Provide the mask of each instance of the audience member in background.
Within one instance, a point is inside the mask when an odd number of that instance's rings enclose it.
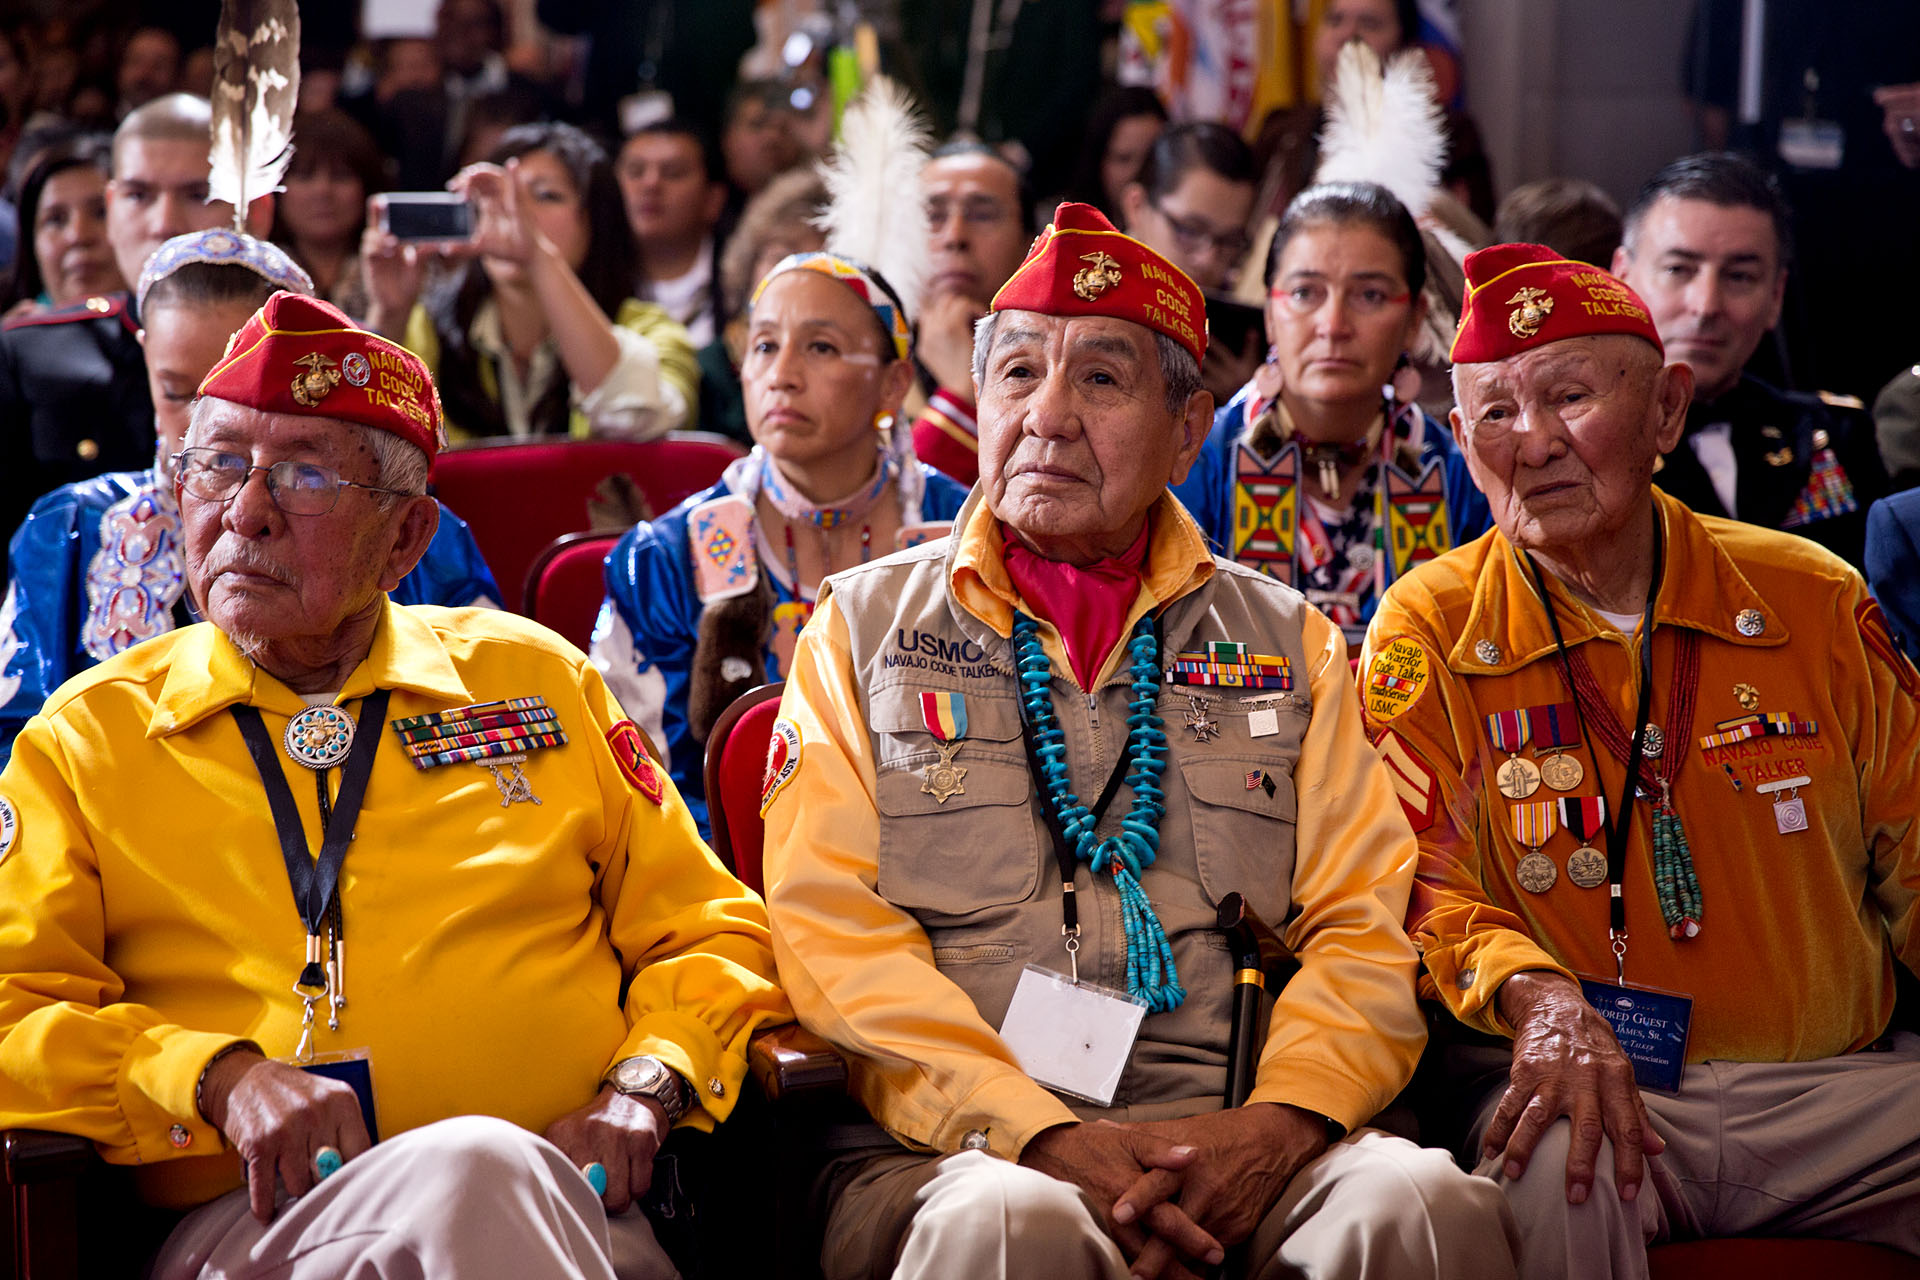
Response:
[[[1241,263],[1249,246],[1247,227],[1254,200],[1255,169],[1247,145],[1234,133],[1214,123],[1187,123],[1168,128],[1154,143],[1136,181],[1128,185],[1123,196],[1126,231],[1171,261],[1203,290],[1219,291],[1231,286],[1230,273]],[[1248,334],[1248,348],[1234,352],[1221,343],[1210,344],[1202,369],[1204,386],[1222,404],[1246,383],[1259,361],[1257,335]]]
[[[458,151],[460,168],[486,162],[508,130],[517,126],[540,122],[544,117],[542,97],[519,86],[480,96],[471,102],[467,115],[467,129]]]
[[[0,767],[4,767],[13,739],[63,681],[143,640],[201,619],[186,591],[179,507],[174,486],[173,455],[183,447],[190,409],[201,382],[223,353],[231,337],[276,290],[311,293],[311,280],[279,247],[221,229],[171,239],[154,255],[138,292],[147,374],[155,407],[157,455],[148,469],[106,474],[66,485],[41,498],[11,540],[7,602],[0,614],[0,693],[14,690],[0,705]],[[465,523],[443,506],[427,552],[391,594],[398,604],[494,605],[500,594]]]
[[[775,177],[800,162],[803,158],[790,122],[789,90],[782,82],[771,80],[749,80],[738,83],[728,97],[720,135],[720,144],[730,191],[729,204],[735,210]]]
[[[657,90],[670,96],[676,114],[711,132],[717,132],[726,113],[724,104],[741,60],[754,43],[756,0],[665,0],[644,4],[609,3],[605,0],[535,0],[534,11],[541,26],[554,34],[587,36],[582,116],[610,137],[625,133],[618,125],[621,104],[637,91]]]
[[[460,252],[470,260],[421,301],[425,255],[369,224],[362,249],[370,298],[371,328],[401,338],[433,369],[451,436],[591,435],[644,440],[686,425],[695,403],[698,370],[684,330],[659,307],[630,297],[635,276],[633,247],[610,164],[598,144],[569,124],[520,126],[507,132],[490,163],[466,168],[451,183],[475,205],[475,232]],[[591,254],[590,283],[580,275]]]
[[[1156,92],[1140,85],[1110,86],[1095,103],[1088,122],[1069,199],[1098,207],[1116,222],[1123,216],[1123,197],[1126,186],[1136,181],[1150,149],[1167,126],[1167,113]]]
[[[86,305],[15,321],[0,329],[0,485],[0,528],[10,533],[38,497],[56,487],[108,471],[133,471],[150,465],[154,455],[153,411],[137,332],[140,323],[126,294],[113,294],[99,308]],[[210,112],[206,99],[171,93],[133,111],[115,132],[112,147],[113,175],[108,184],[107,233],[122,280],[138,281],[149,257],[167,239],[186,232],[234,225],[231,205],[208,201]],[[272,197],[263,197],[248,211],[248,229],[264,235],[272,220]]]
[[[714,342],[723,315],[716,280],[718,225],[728,193],[705,139],[692,126],[672,119],[649,124],[632,134],[621,147],[615,168],[628,224],[636,246],[639,270],[636,296],[659,305],[685,328],[696,350]]]
[[[1915,364],[1897,374],[1876,395],[1872,408],[1877,446],[1889,476],[1892,490],[1899,491],[1920,485],[1920,364]]]
[[[359,321],[366,316],[368,300],[357,257],[367,218],[368,197],[385,189],[385,160],[370,134],[350,116],[336,109],[294,117],[295,146],[278,203],[274,237],[313,278],[315,293]]]
[[[1500,202],[1492,232],[1496,242],[1547,244],[1567,257],[1609,269],[1622,237],[1622,217],[1617,203],[1594,183],[1580,178],[1546,178],[1516,187]]]
[[[1320,102],[1310,102],[1273,111],[1263,123],[1253,147],[1261,179],[1258,209],[1263,216],[1277,216],[1302,189],[1311,184],[1319,163],[1318,141],[1325,124],[1325,111]],[[1416,0],[1325,0],[1310,36],[1321,93],[1331,83],[1340,48],[1352,40],[1362,40],[1384,58],[1417,42],[1420,16]],[[1441,187],[1463,204],[1483,223],[1491,223],[1496,210],[1490,169],[1477,127],[1465,113],[1447,110],[1444,119],[1448,138],[1447,157],[1441,176]]]
[[[1374,184],[1330,184],[1308,188],[1289,206],[1271,243],[1267,265],[1266,330],[1271,356],[1217,415],[1203,451],[1175,493],[1213,543],[1216,553],[1299,589],[1358,645],[1385,589],[1415,565],[1485,533],[1492,518],[1446,427],[1392,391],[1425,313],[1426,249],[1413,218],[1391,193]]]
[[[826,186],[815,168],[809,165],[782,173],[748,201],[721,255],[719,280],[722,304],[729,319],[718,338],[698,353],[701,375],[699,428],[724,434],[745,444],[752,444],[739,370],[746,351],[749,292],[778,263],[788,256],[822,250],[826,239],[814,222],[828,205]]]
[[[164,94],[171,92],[181,83],[182,51],[178,40],[170,30],[156,26],[143,26],[133,31],[123,46],[115,78],[117,96],[116,115],[122,118],[130,111]],[[198,89],[211,88],[209,83],[192,87]]]
[[[756,448],[729,467],[719,482],[655,521],[641,523],[621,539],[607,559],[607,594],[589,651],[610,689],[659,750],[685,801],[705,829],[707,816],[702,763],[705,741],[719,713],[742,691],[786,675],[795,641],[828,574],[876,559],[919,535],[945,536],[922,522],[949,521],[967,497],[964,488],[913,459],[897,420],[913,376],[909,323],[888,285],[865,265],[822,252],[786,258],[762,281],[751,305],[743,380]],[[714,531],[723,531],[733,549],[717,559],[710,554]]]
[[[111,146],[104,136],[86,135],[45,152],[30,171],[22,187],[21,228],[26,244],[4,295],[0,295],[0,310],[7,320],[61,309],[125,289],[106,232],[106,190]]]
[[[1019,266],[1031,239],[1025,217],[1029,195],[1021,174],[997,152],[979,143],[957,142],[938,148],[922,171],[930,224],[929,270],[916,337],[916,354],[927,402],[912,426],[915,455],[969,488],[978,476],[978,448],[972,373],[973,327],[987,312],[994,295]]]
[[[1722,151],[1682,157],[1650,177],[1626,214],[1623,241],[1612,269],[1646,300],[1670,358],[1690,364],[1695,386],[1682,442],[1664,460],[1655,483],[1698,513],[1726,516],[1807,536],[1860,567],[1866,509],[1888,490],[1871,419],[1854,397],[1781,391],[1743,371],[1762,339],[1778,321],[1793,253],[1791,215],[1774,178],[1741,156]]]
[[[1904,491],[1878,501],[1869,509],[1865,539],[1865,572],[1874,595],[1885,610],[1897,636],[1911,660],[1920,661],[1920,491]]]

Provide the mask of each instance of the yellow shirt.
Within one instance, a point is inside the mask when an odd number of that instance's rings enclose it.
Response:
[[[1699,667],[1692,723],[1666,735],[1664,760],[1680,754],[1671,792],[1696,868],[1705,912],[1698,937],[1670,938],[1653,884],[1650,804],[1635,803],[1624,878],[1627,982],[1689,994],[1694,1000],[1688,1060],[1802,1061],[1841,1054],[1880,1036],[1893,1009],[1893,959],[1920,965],[1920,820],[1920,675],[1893,647],[1857,572],[1809,540],[1690,512],[1656,490],[1666,541],[1664,576],[1657,598],[1650,722],[1667,726],[1678,636],[1698,636]],[[1508,1036],[1494,996],[1513,972],[1544,968],[1614,980],[1606,885],[1576,886],[1566,864],[1580,842],[1561,828],[1540,845],[1558,873],[1545,892],[1527,892],[1517,874],[1524,847],[1512,829],[1515,805],[1605,793],[1611,819],[1624,767],[1603,745],[1568,747],[1586,774],[1576,789],[1509,800],[1494,783],[1507,754],[1490,743],[1485,716],[1570,700],[1545,612],[1524,564],[1497,530],[1394,583],[1371,625],[1359,670],[1369,726],[1413,816],[1422,854],[1409,923],[1438,996],[1468,1026]],[[1618,720],[1631,733],[1645,625],[1628,637],[1546,578],[1566,645],[1583,656]],[[1816,731],[1710,744],[1720,722],[1777,713]],[[1783,832],[1773,805],[1790,794],[1760,787],[1801,776],[1806,829]],[[1604,834],[1587,841],[1604,855]]]
[[[855,1093],[885,1129],[914,1147],[951,1152],[974,1129],[1010,1159],[1040,1130],[1079,1118],[1151,1119],[1219,1106],[1229,977],[1211,915],[1222,889],[1244,889],[1303,962],[1273,1008],[1250,1099],[1295,1104],[1353,1127],[1366,1121],[1406,1083],[1425,1037],[1413,997],[1414,952],[1401,927],[1415,847],[1360,726],[1342,634],[1289,589],[1212,559],[1197,526],[1169,497],[1154,510],[1147,576],[1127,622],[1161,608],[1170,650],[1182,635],[1269,641],[1296,627],[1295,693],[1277,699],[1280,735],[1253,738],[1235,689],[1170,687],[1162,692],[1170,753],[1159,859],[1142,879],[1178,955],[1203,958],[1210,944],[1218,964],[1180,970],[1189,995],[1178,1011],[1149,1015],[1127,1078],[1135,1091],[1106,1111],[1068,1103],[1024,1074],[982,1003],[1000,1003],[1023,959],[1063,972],[1059,875],[1037,829],[1008,678],[994,678],[1019,599],[1003,567],[998,524],[976,494],[946,566],[894,558],[838,578],[799,640],[781,709],[800,737],[797,767],[767,805],[766,882],[780,972],[802,1022],[849,1052]],[[968,705],[967,796],[941,807],[919,792],[918,760],[884,757],[920,723],[901,714],[918,668],[936,685],[941,653],[951,660]],[[1108,683],[1125,659],[1125,639],[1106,660],[1093,697],[1054,699],[1071,744],[1103,743],[1106,767],[1124,739],[1124,692]],[[1124,986],[1111,881],[1095,885],[1080,869],[1081,975]],[[899,614],[863,618],[863,630],[889,637],[882,660],[853,652],[848,601],[859,595]],[[1219,741],[1202,746],[1181,731],[1184,695],[1205,695],[1223,727]],[[1057,631],[1043,621],[1040,637],[1056,672],[1069,669]],[[1244,774],[1261,762],[1281,784],[1275,794],[1246,786]],[[976,624],[942,632],[938,600]],[[889,724],[869,723],[864,707],[886,700]],[[905,575],[901,591],[893,576],[855,590],[854,575]],[[878,693],[858,673],[891,665]],[[895,627],[917,642],[918,653],[896,653]],[[1298,621],[1284,624],[1269,606],[1284,599]],[[1109,829],[1128,803],[1119,799],[1102,828]]]
[[[791,1013],[774,980],[762,902],[718,865],[662,770],[659,804],[627,781],[606,741],[622,714],[583,655],[527,620],[491,611],[387,605],[368,654],[337,699],[352,713],[374,688],[391,688],[390,719],[509,697],[544,696],[570,740],[530,754],[523,769],[541,803],[505,804],[491,772],[475,763],[416,770],[386,724],[360,726],[382,738],[340,883],[346,943],[345,1005],[338,1034],[316,1021],[316,1051],[369,1049],[378,1125],[385,1136],[456,1114],[493,1114],[537,1132],[591,1099],[609,1065],[633,1054],[656,1054],[695,1085],[697,1126],[725,1118],[738,1095],[750,1033]],[[142,1191],[159,1204],[190,1206],[239,1184],[239,1164],[195,1108],[195,1083],[214,1053],[244,1037],[282,1058],[297,1046],[302,1002],[290,990],[303,961],[304,936],[263,787],[228,706],[257,706],[276,744],[302,699],[245,659],[217,628],[202,623],[137,647],[65,684],[23,731],[0,786],[19,818],[13,846],[0,861],[0,1125],[57,1129],[91,1138],[110,1162],[143,1165]],[[313,774],[281,761],[313,850],[320,844]]]

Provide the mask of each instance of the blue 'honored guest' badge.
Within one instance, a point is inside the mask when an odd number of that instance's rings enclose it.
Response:
[[[1687,996],[1641,988],[1622,986],[1583,977],[1579,981],[1586,1000],[1608,1020],[1621,1047],[1631,1062],[1638,1086],[1672,1093],[1679,1092],[1689,1035],[1692,1000]]]

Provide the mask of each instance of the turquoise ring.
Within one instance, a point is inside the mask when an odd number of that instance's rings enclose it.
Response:
[[[324,1181],[338,1171],[343,1163],[343,1158],[338,1150],[331,1146],[324,1146],[315,1153],[313,1164],[319,1180]]]
[[[606,1192],[608,1184],[608,1179],[606,1170],[600,1162],[591,1162],[581,1168],[583,1174],[596,1195],[603,1196]]]

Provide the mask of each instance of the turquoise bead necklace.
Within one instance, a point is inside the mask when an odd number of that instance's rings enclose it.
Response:
[[[1045,805],[1071,851],[1097,874],[1110,872],[1120,896],[1127,949],[1127,990],[1155,1012],[1168,1012],[1185,1001],[1166,934],[1139,882],[1142,872],[1156,860],[1165,805],[1160,780],[1166,766],[1164,725],[1155,708],[1161,685],[1159,645],[1150,616],[1140,619],[1128,644],[1131,675],[1126,747],[1130,764],[1126,780],[1133,799],[1117,833],[1103,838],[1094,833],[1099,818],[1073,792],[1066,762],[1067,745],[1051,700],[1052,665],[1042,646],[1037,622],[1016,610],[1013,623],[1015,657],[1026,723],[1031,727]]]

